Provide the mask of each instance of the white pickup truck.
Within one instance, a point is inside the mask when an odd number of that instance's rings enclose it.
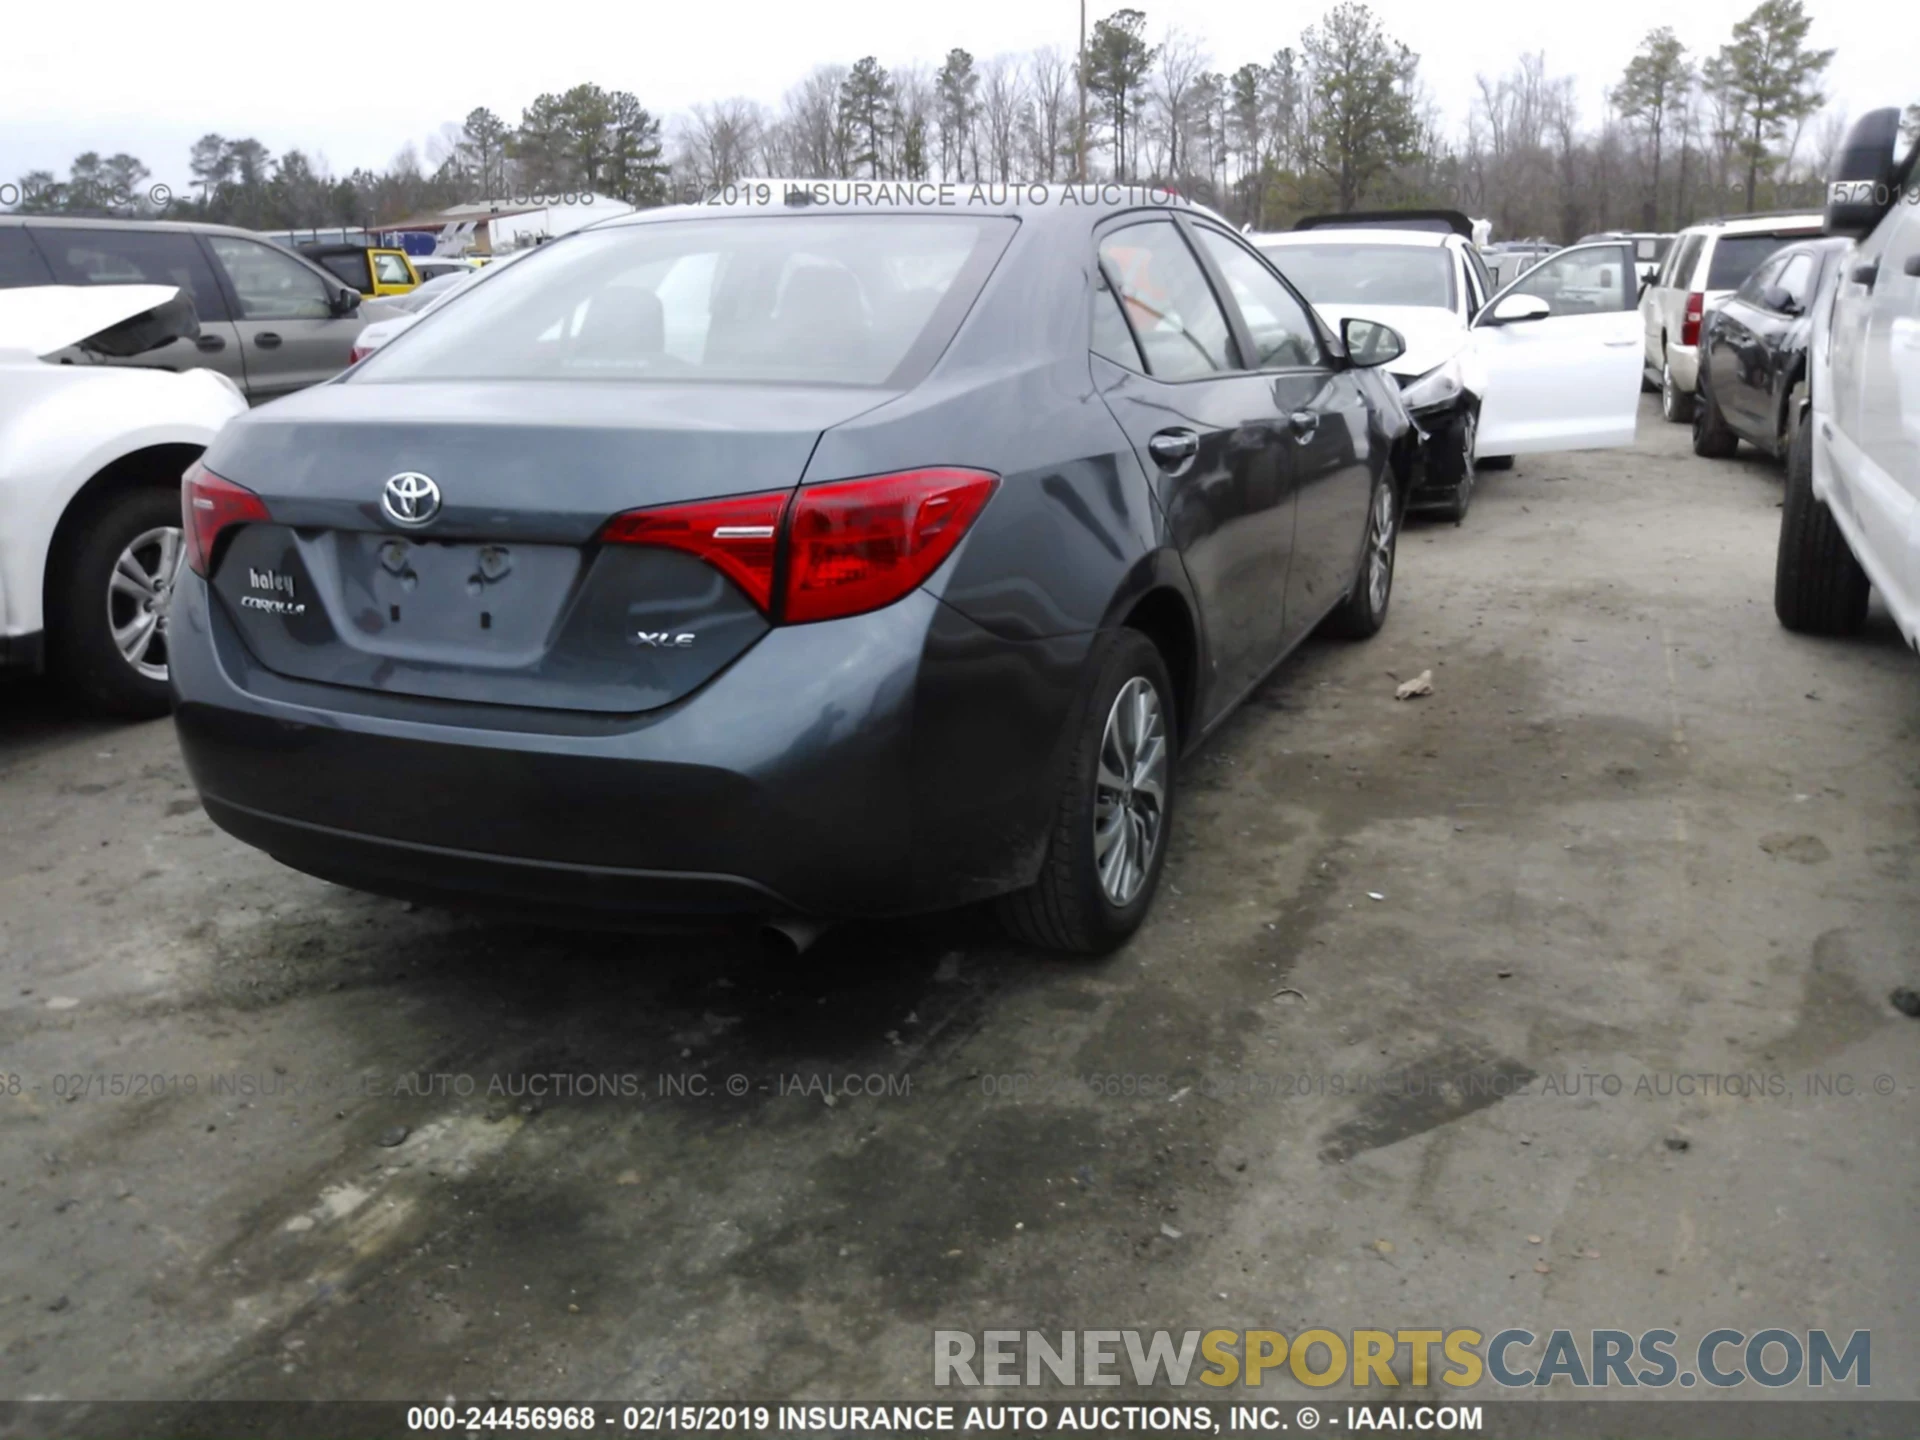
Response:
[[[1816,315],[1810,351],[1810,406],[1790,452],[1775,585],[1775,612],[1787,629],[1818,634],[1853,634],[1866,618],[1869,586],[1879,594],[1908,643],[1920,648],[1920,172],[1920,105],[1869,112],[1851,130],[1829,186],[1825,231],[1857,240],[1844,258],[1831,305]]]

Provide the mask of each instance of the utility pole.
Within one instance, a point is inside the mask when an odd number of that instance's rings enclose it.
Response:
[[[1087,54],[1086,49],[1086,0],[1080,0],[1080,35],[1077,71],[1078,86],[1077,181],[1084,185],[1087,180],[1086,146],[1087,142],[1086,75]]]

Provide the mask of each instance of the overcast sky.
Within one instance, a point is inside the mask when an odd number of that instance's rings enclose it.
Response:
[[[0,82],[0,181],[38,167],[62,176],[76,153],[132,151],[164,182],[185,189],[188,146],[202,133],[257,137],[275,153],[299,147],[341,175],[359,165],[383,169],[407,140],[418,144],[480,104],[512,123],[535,94],[585,81],[634,92],[647,107],[668,118],[699,100],[743,94],[772,104],[814,64],[877,55],[886,66],[937,61],[954,44],[983,57],[1053,44],[1069,51],[1077,44],[1078,6],[1071,0],[971,0],[951,6],[890,0],[591,3],[585,0],[403,4],[341,10],[274,2],[95,0],[85,6],[20,0],[9,6]],[[1422,76],[1450,125],[1463,125],[1478,71],[1503,72],[1525,51],[1545,50],[1550,73],[1578,76],[1584,118],[1591,119],[1647,29],[1666,22],[1697,55],[1715,49],[1757,0],[1378,0],[1374,7],[1390,31],[1420,54]],[[1851,113],[1920,99],[1920,5],[1910,0],[1809,0],[1815,44],[1838,48],[1826,87]],[[1145,3],[1153,38],[1173,22],[1196,38],[1219,70],[1268,57],[1327,7],[1224,0]],[[1095,0],[1089,21],[1120,6]]]

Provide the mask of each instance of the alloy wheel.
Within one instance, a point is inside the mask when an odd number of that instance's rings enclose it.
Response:
[[[149,680],[166,681],[168,674],[166,635],[169,603],[182,559],[181,530],[177,527],[158,527],[139,534],[121,553],[110,577],[106,599],[108,626],[116,648],[135,671]]]
[[[1094,854],[1103,894],[1114,907],[1125,907],[1140,893],[1157,857],[1164,830],[1166,785],[1170,760],[1165,719],[1158,691],[1148,680],[1136,675],[1119,690],[1109,711],[1100,746],[1094,813]]]
[[[1376,616],[1385,610],[1392,582],[1393,550],[1395,520],[1393,486],[1383,482],[1377,487],[1367,537],[1368,595],[1371,608]]]

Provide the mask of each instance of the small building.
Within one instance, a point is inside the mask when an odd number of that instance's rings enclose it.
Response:
[[[382,235],[397,235],[410,252],[450,255],[503,253],[568,233],[595,221],[632,212],[636,207],[611,197],[590,193],[581,195],[513,197],[463,204],[379,228]],[[430,239],[430,248],[420,248]]]

